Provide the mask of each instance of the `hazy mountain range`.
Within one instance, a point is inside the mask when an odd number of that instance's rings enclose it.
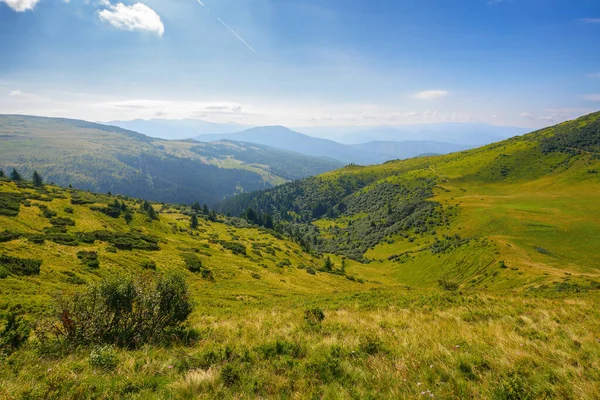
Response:
[[[226,140],[260,144],[312,156],[332,158],[343,163],[374,164],[396,159],[402,159],[431,154],[444,154],[467,149],[494,142],[525,133],[528,129],[515,127],[502,127],[483,124],[438,124],[399,126],[357,127],[306,127],[295,130],[282,126],[246,127],[242,125],[212,123],[199,120],[136,120],[132,121],[112,121],[111,124],[127,129],[135,130],[149,136],[170,139],[192,138],[197,141],[208,142],[219,140]]]

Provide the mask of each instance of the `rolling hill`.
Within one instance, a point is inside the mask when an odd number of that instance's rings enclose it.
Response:
[[[259,145],[227,142],[220,142],[207,144],[190,141],[170,141],[152,138],[135,132],[116,127],[74,120],[25,116],[5,115],[0,117],[0,168],[9,169],[15,167],[28,177],[34,169],[43,175],[48,182],[99,192],[110,192],[142,197],[151,200],[181,203],[199,202],[213,204],[228,196],[247,191],[266,188],[292,180],[314,175],[340,167],[340,163],[329,159],[309,157],[299,154]]]
[[[225,134],[201,135],[193,138],[198,141],[207,142],[218,140],[225,140],[257,143],[300,153],[311,156],[332,158],[347,164],[351,163],[365,165],[376,164],[395,159],[415,157],[425,153],[447,153],[473,147],[447,143],[427,141],[373,142],[355,145],[345,145],[332,140],[313,137],[294,131],[282,126],[270,126],[253,128],[237,133]]]
[[[266,191],[234,198],[221,205],[261,224],[269,222],[262,211],[275,213],[275,227],[289,237],[234,217],[227,217],[188,206],[150,203],[144,200],[0,178],[0,398],[125,399],[270,398],[481,398],[500,399],[553,398],[594,399],[599,397],[600,348],[597,335],[600,320],[599,233],[600,113],[581,119],[479,149],[443,156],[418,158],[369,167],[352,166]],[[115,301],[117,311],[127,313],[121,302],[134,295],[125,283],[132,277],[148,284],[174,272],[183,277],[188,289],[183,299],[195,306],[186,323],[165,341],[122,346],[108,338],[87,344],[70,344],[59,328],[71,329],[72,314],[60,306],[68,299],[95,291]],[[254,214],[243,209],[251,204]]]
[[[262,192],[245,194],[225,201],[220,205],[220,211],[241,215],[250,207],[257,213],[273,212],[280,223],[280,229],[306,248],[344,255],[363,262],[376,262],[382,274],[392,275],[407,285],[428,286],[441,279],[455,281],[464,287],[490,287],[517,288],[565,284],[595,285],[600,275],[600,254],[596,250],[600,235],[600,112],[552,127],[476,149],[443,156],[425,157],[367,167],[353,166]]]

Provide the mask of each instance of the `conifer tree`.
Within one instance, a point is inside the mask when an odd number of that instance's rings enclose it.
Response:
[[[42,187],[43,185],[43,180],[41,176],[34,170],[32,177],[32,180],[35,187]]]
[[[190,221],[190,227],[193,229],[197,229],[199,224],[198,219],[196,214],[192,214]]]
[[[4,172],[1,168],[0,170],[0,178],[6,177],[5,176]]]
[[[331,257],[327,257],[324,263],[324,268],[323,266],[324,271],[333,271],[333,267],[334,265],[330,258]]]
[[[13,169],[11,173],[10,178],[10,179],[15,182],[22,181],[22,178],[19,172],[14,168]]]

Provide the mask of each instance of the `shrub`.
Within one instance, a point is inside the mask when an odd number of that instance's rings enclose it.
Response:
[[[456,282],[451,280],[443,279],[439,279],[438,282],[439,287],[447,291],[454,291],[458,290],[459,286],[460,285]]]
[[[74,213],[74,209],[71,207],[65,207],[64,210],[64,212],[68,214],[72,214]]]
[[[91,351],[89,359],[90,366],[94,368],[99,369],[106,371],[111,371],[115,370],[118,364],[118,357],[113,347],[108,345],[97,347]]]
[[[516,373],[511,373],[502,380],[493,393],[493,398],[496,400],[528,400],[534,398],[530,389],[526,385],[521,376]]]
[[[0,243],[15,240],[21,237],[21,233],[13,232],[6,230],[4,232],[0,232]]]
[[[203,266],[202,261],[196,254],[192,253],[182,253],[182,257],[185,263],[188,270],[193,273],[200,273],[205,280],[214,281],[214,277],[211,270],[207,267]]]
[[[313,309],[309,309],[305,311],[304,315],[304,319],[309,325],[314,326],[320,325],[325,318],[325,315],[323,311],[319,308],[315,308]]]
[[[29,337],[30,331],[30,326],[25,320],[14,311],[12,311],[4,315],[0,315],[0,327],[4,326],[0,333],[0,354],[10,354],[22,346],[26,342]]]
[[[42,262],[41,260],[29,259],[25,259],[17,257],[8,256],[0,255],[0,269],[3,269],[9,273],[19,276],[39,275]]]
[[[0,215],[5,216],[12,216],[10,217],[16,216],[19,214],[22,197],[20,194],[2,192],[0,195]]]
[[[56,217],[58,218],[52,218],[50,219],[50,223],[55,226],[75,226],[75,221],[70,218],[60,217]]]
[[[233,254],[240,255],[244,255],[244,257],[247,253],[247,250],[245,246],[240,243],[234,242],[228,242],[222,241],[221,244],[225,249],[232,251]]]
[[[56,321],[48,329],[68,345],[75,346],[89,344],[112,344],[123,347],[136,347],[142,344],[161,341],[167,339],[169,335],[181,328],[194,308],[190,301],[189,289],[183,276],[174,274],[152,278],[146,275],[138,278],[112,278],[90,286],[85,291],[71,295],[64,295],[57,298],[56,306]],[[48,336],[42,333],[40,337]]]
[[[306,269],[306,272],[312,275],[315,275],[316,273],[316,269],[314,267],[310,266],[309,265]]]
[[[156,270],[157,268],[156,263],[153,261],[143,261],[141,265],[143,269]]]
[[[79,251],[77,254],[78,259],[80,259],[84,265],[90,268],[94,269],[99,267],[98,253],[95,251]]]
[[[282,267],[282,268],[287,266],[291,266],[292,265],[290,260],[286,258],[287,259],[284,259],[277,264],[278,267]]]

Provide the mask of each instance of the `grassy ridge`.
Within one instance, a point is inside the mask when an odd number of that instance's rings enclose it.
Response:
[[[516,288],[560,284],[566,280],[588,285],[599,279],[600,257],[595,248],[600,236],[600,119],[600,112],[576,120],[473,150],[446,155],[398,161],[367,167],[352,166],[266,191],[244,195],[224,202],[220,210],[236,213],[248,207],[264,212],[274,208],[283,230],[302,243],[322,251],[334,252],[379,265],[371,274],[372,279],[382,280],[391,275],[407,286],[430,287],[440,279],[453,279],[465,287]]]

